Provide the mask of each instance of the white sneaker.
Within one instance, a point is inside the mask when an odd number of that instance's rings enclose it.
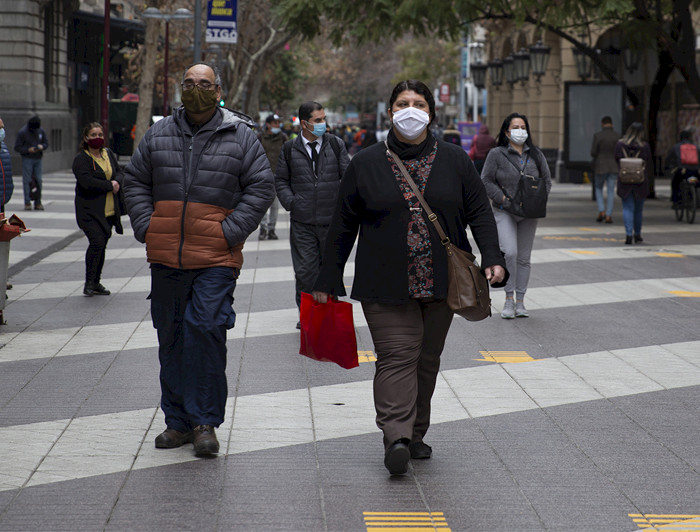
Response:
[[[524,301],[517,301],[515,307],[515,317],[529,317],[529,314],[527,310],[524,305]]]
[[[515,318],[515,310],[514,303],[513,299],[506,298],[504,306],[500,314],[502,318],[507,319],[511,319]]]

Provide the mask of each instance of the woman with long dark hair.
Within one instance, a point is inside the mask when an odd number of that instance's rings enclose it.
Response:
[[[531,265],[531,254],[538,222],[536,218],[527,218],[509,212],[521,178],[525,175],[544,178],[548,194],[551,187],[551,176],[544,154],[534,145],[527,117],[518,113],[512,113],[504,119],[496,141],[497,146],[488,153],[481,175],[488,195],[492,202],[494,214],[498,228],[500,247],[505,255],[506,263],[510,276],[505,288],[506,296],[501,318],[529,317],[524,300],[529,281]]]
[[[76,179],[75,210],[77,223],[90,241],[85,258],[85,282],[83,294],[89,296],[111,294],[100,282],[105,258],[106,247],[113,226],[118,234],[123,234],[120,216],[126,213],[119,195],[122,174],[115,155],[112,151],[104,147],[104,133],[101,124],[93,122],[84,126],[79,150],[74,159],[72,169]]]
[[[447,255],[441,240],[389,151],[396,153],[438,219],[450,241],[463,250],[472,250],[464,228],[469,225],[480,251],[486,277],[496,286],[506,276],[504,259],[498,247],[496,226],[484,188],[468,156],[461,147],[435,138],[427,127],[435,116],[435,103],[431,90],[420,81],[408,80],[398,84],[391,93],[388,112],[392,125],[386,143],[377,143],[359,152],[352,160],[341,181],[337,208],[330,225],[320,273],[316,281],[313,294],[317,302],[325,303],[328,297],[345,296],[343,270],[359,231],[352,298],[361,301],[377,355],[374,392],[377,425],[383,431],[385,451],[384,464],[392,475],[406,473],[409,459],[430,459],[432,449],[422,441],[430,424],[430,405],[440,364],[440,358],[453,315],[445,300],[447,292]]]
[[[617,143],[615,149],[615,159],[619,165],[620,158],[631,157],[639,157],[645,161],[645,177],[643,181],[637,184],[623,183],[618,174],[617,195],[621,197],[623,210],[623,219],[626,235],[625,245],[644,242],[641,235],[642,219],[644,203],[649,191],[649,174],[653,169],[653,164],[650,146],[644,139],[645,133],[642,123],[634,122],[628,128],[623,136]]]

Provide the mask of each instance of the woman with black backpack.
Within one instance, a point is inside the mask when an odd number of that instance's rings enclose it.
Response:
[[[510,277],[505,287],[506,297],[501,317],[507,319],[530,316],[524,304],[524,299],[530,276],[530,260],[537,224],[537,218],[544,216],[547,196],[551,188],[551,176],[544,154],[533,143],[527,118],[523,114],[513,113],[505,117],[496,142],[498,146],[489,151],[482,170],[481,177],[491,201],[498,230],[500,248],[505,255],[507,269],[510,273]],[[522,180],[541,183],[543,189],[538,212],[523,212],[524,197],[517,200]]]
[[[644,139],[644,128],[641,122],[635,122],[630,125],[622,138],[617,142],[615,150],[615,160],[621,165],[621,159],[641,159],[644,163],[644,173],[640,182],[628,182],[621,171],[618,175],[617,195],[621,197],[623,210],[623,221],[625,226],[626,236],[625,245],[644,242],[641,233],[643,206],[649,190],[649,172],[653,170],[652,156],[650,146]]]

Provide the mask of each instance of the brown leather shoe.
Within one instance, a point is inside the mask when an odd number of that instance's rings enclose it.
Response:
[[[605,212],[604,211],[600,211],[596,219],[596,222],[601,222],[604,220],[605,216]]]
[[[193,432],[191,431],[185,433],[172,429],[167,429],[155,438],[155,448],[177,448],[187,443],[192,443],[194,438]]]
[[[608,224],[612,224],[613,222],[612,218],[610,216],[606,216],[605,219],[605,223]]]
[[[199,425],[194,428],[194,450],[196,456],[209,456],[218,453],[219,449],[219,443],[216,437],[214,427],[210,425]]]

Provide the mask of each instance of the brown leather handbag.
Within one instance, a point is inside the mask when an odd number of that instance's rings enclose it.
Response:
[[[439,222],[436,214],[432,211],[399,158],[387,145],[387,150],[395,162],[417,198],[428,215],[428,219],[433,223],[447,254],[448,262],[448,288],[446,300],[448,306],[453,312],[469,321],[480,321],[491,316],[491,302],[489,292],[489,283],[476,262],[474,255],[455,246],[446,235]]]

